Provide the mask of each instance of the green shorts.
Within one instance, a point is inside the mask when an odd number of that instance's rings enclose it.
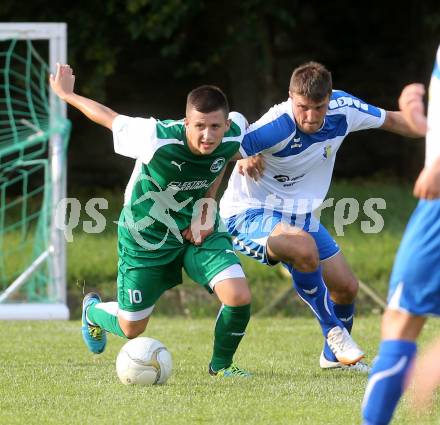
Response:
[[[159,250],[158,255],[162,258],[169,256],[170,260],[159,265],[153,260],[143,257],[141,252],[134,251],[127,248],[121,243],[117,244],[119,256],[117,285],[118,283],[118,299],[119,309],[125,312],[141,312],[153,306],[162,293],[182,282],[182,267],[190,278],[212,293],[209,283],[218,273],[235,264],[241,264],[233,248],[230,236],[227,232],[215,232],[208,237],[201,246],[196,246],[189,243],[185,243],[167,253]],[[130,320],[138,320],[134,314]]]

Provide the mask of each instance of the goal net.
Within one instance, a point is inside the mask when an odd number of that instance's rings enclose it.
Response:
[[[66,62],[66,25],[55,23],[0,23],[0,319],[66,319],[70,316],[66,304],[66,278],[65,243],[62,232],[55,225],[55,212],[58,202],[65,197],[66,167],[65,156],[71,124],[66,118],[66,108],[48,89],[49,70],[55,71],[55,62]]]

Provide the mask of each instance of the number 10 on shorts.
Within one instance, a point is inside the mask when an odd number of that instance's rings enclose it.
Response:
[[[138,304],[142,302],[142,294],[140,290],[137,290],[127,289],[129,296],[130,305],[131,304]]]

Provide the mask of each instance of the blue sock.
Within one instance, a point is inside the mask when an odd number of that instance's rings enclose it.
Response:
[[[353,325],[354,315],[355,308],[354,303],[350,304],[337,304],[332,301],[334,311],[337,317],[340,319],[344,326],[350,334]],[[323,350],[325,358],[330,361],[336,362],[338,361],[328,345],[326,339],[324,342],[324,348]]]
[[[307,273],[299,272],[289,265],[288,268],[292,276],[294,286],[297,291],[299,296],[308,304],[317,318],[321,327],[324,337],[326,337],[330,329],[336,326],[343,326],[342,322],[336,316],[326,287],[322,278],[321,266],[313,272]]]
[[[404,390],[405,379],[409,369],[416,354],[416,343],[411,341],[401,340],[385,340],[381,342],[378,356],[371,371],[366,389],[362,406],[364,423],[371,425],[385,425],[389,423],[400,398]]]

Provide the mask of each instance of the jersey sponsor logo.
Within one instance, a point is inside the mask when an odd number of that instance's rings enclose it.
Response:
[[[302,142],[300,141],[300,137],[296,138],[293,138],[293,145],[292,143],[291,148],[301,148],[302,146]]]
[[[360,110],[368,111],[368,104],[366,104],[362,102],[358,99],[346,96],[343,96],[336,99],[331,100],[329,103],[329,109],[335,109],[340,107],[349,106],[353,106]]]
[[[168,188],[172,188],[181,191],[196,190],[206,188],[210,187],[209,186],[209,182],[206,180],[197,180],[195,181],[186,181],[182,182],[174,181],[170,182],[167,186]]]
[[[172,162],[171,160],[171,164],[176,166],[181,172],[182,170],[181,166],[182,167],[186,162],[184,162],[180,163],[180,164],[173,160]]]
[[[278,182],[283,183],[283,187],[288,187],[292,186],[298,182],[301,178],[305,176],[305,174],[300,174],[302,175],[292,177],[285,175],[276,175],[272,177],[278,181]]]
[[[221,170],[226,162],[224,157],[219,157],[221,158],[217,158],[212,164],[210,168],[210,171],[214,173],[215,173]]]

